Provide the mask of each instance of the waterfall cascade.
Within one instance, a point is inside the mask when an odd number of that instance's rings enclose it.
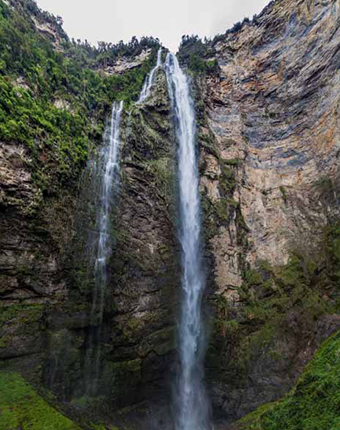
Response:
[[[85,371],[86,391],[90,394],[96,394],[98,381],[101,349],[100,341],[101,327],[104,312],[105,292],[107,284],[107,264],[112,251],[112,246],[110,234],[110,214],[113,203],[113,194],[118,192],[119,180],[120,125],[123,108],[123,102],[114,102],[112,109],[110,124],[105,134],[107,143],[103,148],[100,154],[100,165],[98,171],[100,187],[99,194],[99,199],[97,211],[97,228],[98,234],[97,251],[94,268],[95,290],[94,288],[91,316],[93,330],[90,335],[88,348],[85,365]]]
[[[137,103],[141,103],[146,100],[150,93],[155,77],[156,72],[158,68],[162,65],[161,57],[162,53],[162,48],[160,48],[158,52],[156,65],[152,70],[149,76],[146,77],[140,96],[137,102]]]
[[[176,408],[176,430],[210,430],[208,406],[203,380],[204,336],[201,308],[202,295],[205,285],[205,278],[202,268],[201,217],[198,170],[195,143],[196,124],[193,103],[190,94],[188,79],[181,69],[175,55],[168,53],[165,67],[169,92],[176,121],[176,131],[178,142],[178,169],[180,212],[180,240],[182,247],[182,284],[183,294],[180,325],[179,326],[180,368],[175,398]]]

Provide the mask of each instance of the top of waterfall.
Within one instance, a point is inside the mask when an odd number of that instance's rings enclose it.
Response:
[[[162,48],[159,48],[157,56],[157,61],[156,66],[151,70],[150,75],[146,77],[140,96],[137,102],[137,103],[141,103],[146,100],[149,95],[154,81],[155,75],[157,69],[162,66]]]
[[[156,67],[160,67],[162,64],[162,47],[160,47],[158,51],[157,58],[157,62]]]

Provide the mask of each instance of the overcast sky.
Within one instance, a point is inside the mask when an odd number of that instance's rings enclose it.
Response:
[[[43,9],[63,17],[64,21],[64,27],[69,36],[78,39],[86,39],[93,44],[103,41],[116,43],[121,40],[129,41],[133,35],[139,37],[149,35],[159,38],[163,45],[176,52],[183,34],[197,34],[202,37],[210,37],[224,32],[236,22],[247,16],[251,18],[254,14],[260,12],[270,0],[118,0],[37,0],[38,5]]]

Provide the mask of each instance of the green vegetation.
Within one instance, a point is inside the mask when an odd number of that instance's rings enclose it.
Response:
[[[216,72],[218,69],[218,63],[216,59],[212,60],[206,61],[201,58],[199,54],[191,53],[190,56],[188,66],[190,70],[197,74],[201,73],[205,73],[207,74]]]
[[[275,404],[271,404],[263,407],[241,420],[242,429],[247,430],[339,430],[340,424],[340,331],[324,342],[313,359],[306,368],[294,390],[282,400]]]
[[[118,430],[118,428],[111,424],[102,424],[93,422],[93,416],[89,416],[82,410],[82,416],[77,416],[80,426],[65,416],[48,403],[24,380],[20,374],[11,372],[0,371],[0,430],[79,430],[83,429],[94,430]],[[89,406],[94,407],[100,407],[101,398],[91,398],[83,397],[72,402],[72,408],[68,410],[73,415],[79,415],[76,411],[77,409],[83,409]]]
[[[240,208],[239,202],[234,199],[233,196],[235,191],[236,183],[235,177],[238,168],[241,164],[241,160],[237,159],[223,160],[219,155],[217,150],[214,150],[214,146],[210,141],[208,145],[203,139],[202,141],[205,150],[215,156],[219,163],[220,168],[219,183],[219,189],[220,199],[213,203],[207,196],[203,196],[203,208],[205,213],[204,222],[204,228],[207,239],[211,238],[217,233],[217,229],[222,226],[228,227],[231,220],[234,216],[238,227],[238,242],[245,245],[247,227],[244,221]]]
[[[87,160],[89,144],[101,142],[106,117],[114,100],[123,100],[127,108],[137,99],[146,75],[154,65],[159,42],[145,38],[139,43],[135,38],[127,45],[109,46],[101,44],[98,49],[86,44],[70,42],[62,31],[60,20],[40,11],[33,1],[24,2],[20,0],[13,10],[0,0],[0,139],[5,142],[17,142],[22,144],[30,151],[30,166],[37,184],[44,194],[54,194],[60,185],[67,184],[78,177],[79,172]],[[128,54],[134,55],[148,46],[154,51],[141,67],[132,69],[121,75],[103,76],[94,70]],[[32,13],[38,20],[50,23],[61,38],[57,50],[50,40],[37,31],[32,20]]]
[[[42,317],[43,311],[43,305],[27,304],[20,305],[0,306],[0,325],[5,324],[11,323],[12,321],[16,322],[20,322],[22,324],[29,323],[33,321],[38,321]]]
[[[186,64],[189,69],[195,74],[212,73],[218,73],[218,64],[216,59],[213,60],[209,59],[215,53],[207,39],[203,42],[196,34],[191,36],[183,36],[182,39],[178,54],[179,62]]]
[[[43,305],[25,304],[21,305],[0,306],[0,328],[1,332],[0,341],[0,350],[9,346],[13,342],[14,330],[17,334],[19,332],[23,335],[28,335],[34,333],[40,325],[42,329],[43,319]]]
[[[53,408],[35,392],[31,386],[27,384],[19,374],[15,373],[7,373],[0,371],[0,430],[15,430],[19,429],[24,430],[80,430],[80,428],[70,420]]]

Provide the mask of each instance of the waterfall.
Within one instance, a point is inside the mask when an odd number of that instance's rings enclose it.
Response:
[[[98,171],[100,187],[97,211],[97,224],[98,238],[94,269],[95,288],[93,294],[93,298],[91,316],[91,323],[93,327],[89,340],[88,350],[86,355],[85,370],[86,391],[90,394],[96,394],[98,380],[101,349],[100,342],[101,326],[103,318],[105,298],[105,292],[107,284],[107,266],[111,253],[112,247],[110,229],[110,213],[112,209],[112,202],[114,193],[117,193],[119,184],[119,161],[120,139],[120,125],[123,108],[123,102],[118,103],[114,102],[112,109],[110,125],[106,131],[106,135],[107,145],[104,145],[100,155],[100,165]]]
[[[183,294],[179,334],[180,368],[175,397],[176,409],[176,430],[210,430],[208,406],[203,380],[204,334],[201,309],[202,295],[205,285],[205,278],[202,267],[201,220],[201,212],[199,190],[199,182],[195,143],[196,124],[193,103],[190,94],[188,79],[181,69],[175,55],[168,53],[165,68],[167,77],[169,93],[176,122],[176,131],[178,142],[178,168],[179,190],[180,220],[180,229],[179,234],[182,247],[182,286]]]
[[[160,48],[158,52],[157,59],[157,63],[155,67],[152,70],[149,76],[147,76],[144,82],[144,84],[138,100],[137,103],[141,103],[146,100],[149,95],[154,81],[156,70],[162,65],[161,58],[162,52],[162,48]]]
[[[110,213],[112,196],[114,185],[118,185],[119,181],[119,160],[120,138],[120,124],[123,107],[123,102],[113,104],[111,116],[109,138],[109,144],[102,149],[101,156],[103,162],[100,192],[100,207],[98,208],[97,223],[99,234],[97,254],[95,265],[95,277],[96,285],[95,294],[93,302],[92,312],[95,312],[99,304],[99,318],[101,323],[103,314],[104,296],[107,280],[107,275],[106,266],[111,253],[110,232]]]

